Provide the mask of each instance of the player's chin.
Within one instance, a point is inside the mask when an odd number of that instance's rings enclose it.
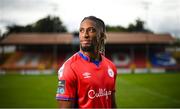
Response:
[[[81,44],[81,47],[84,48],[88,48],[92,46],[91,44]]]
[[[85,46],[81,45],[80,48],[81,46],[81,50],[83,50],[85,52],[92,52],[94,49],[95,48],[91,45],[87,46],[88,45]]]
[[[81,43],[81,46],[84,47],[89,47],[93,45],[90,43]]]

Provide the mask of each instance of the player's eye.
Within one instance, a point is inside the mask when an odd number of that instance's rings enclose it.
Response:
[[[88,31],[92,33],[96,32],[96,29],[94,28],[89,28]]]
[[[79,32],[83,33],[84,31],[84,29],[82,28],[80,28]]]

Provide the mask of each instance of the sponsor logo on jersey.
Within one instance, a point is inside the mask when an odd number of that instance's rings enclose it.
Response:
[[[58,87],[65,87],[65,80],[59,80],[58,85]]]
[[[88,96],[91,100],[92,99],[105,96],[107,100],[108,98],[108,96],[111,95],[112,91],[109,91],[105,89],[101,89],[101,88],[97,91],[93,90],[93,89],[88,91]]]
[[[64,94],[65,90],[65,80],[59,80],[58,85],[57,93],[62,94]]]
[[[90,78],[91,77],[91,73],[87,72],[86,72],[82,74],[84,78]]]
[[[114,77],[114,73],[112,69],[109,67],[108,70],[108,75],[113,78]]]

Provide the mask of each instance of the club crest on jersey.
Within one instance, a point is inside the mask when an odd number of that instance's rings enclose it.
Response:
[[[108,75],[113,78],[114,77],[114,73],[112,69],[109,67],[108,70]]]

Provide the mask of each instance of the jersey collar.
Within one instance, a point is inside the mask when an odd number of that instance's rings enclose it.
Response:
[[[91,62],[95,64],[97,66],[99,66],[100,62],[101,61],[94,60],[90,60],[90,58],[79,51],[78,53],[80,56],[81,57],[85,60],[89,62]]]

